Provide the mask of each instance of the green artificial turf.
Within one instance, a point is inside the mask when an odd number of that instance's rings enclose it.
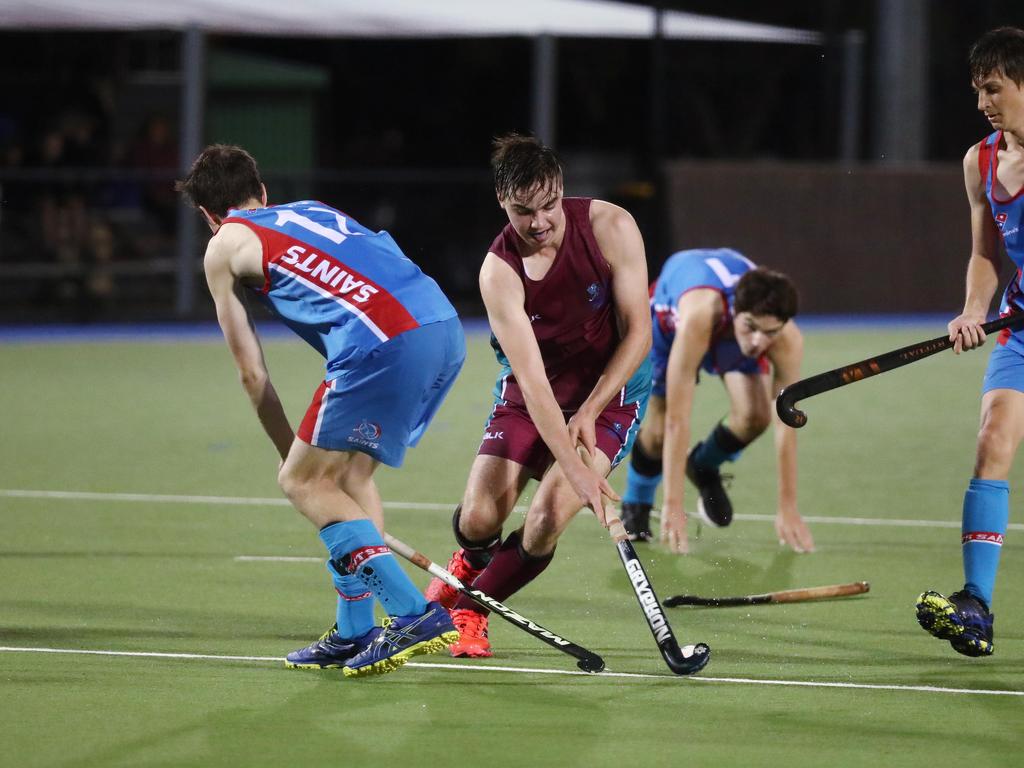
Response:
[[[971,471],[984,352],[957,357],[949,353],[803,402],[810,423],[800,432],[800,511],[811,518],[818,552],[799,556],[779,548],[773,533],[775,478],[771,439],[760,439],[733,468],[736,522],[725,530],[690,529],[692,554],[673,557],[654,545],[636,545],[661,598],[678,592],[729,595],[861,580],[872,582],[869,595],[818,603],[666,611],[680,641],[710,643],[713,659],[696,680],[674,678],[661,660],[611,542],[592,517],[583,513],[571,525],[545,575],[508,602],[527,617],[604,656],[610,675],[575,675],[575,662],[498,619],[492,619],[493,659],[475,661],[426,656],[389,677],[345,681],[338,672],[287,671],[277,659],[314,638],[333,621],[334,594],[322,562],[237,560],[238,556],[322,557],[313,528],[279,499],[274,449],[262,434],[220,341],[0,344],[0,394],[4,406],[0,445],[0,647],[189,654],[187,658],[0,651],[0,766],[306,766],[383,762],[425,766],[930,765],[950,759],[988,766],[1017,764],[1024,716],[1024,587],[1020,505],[1015,496],[995,599],[996,654],[989,659],[968,660],[918,629],[913,602],[922,589],[955,590],[961,583],[958,522],[963,489]],[[443,564],[453,548],[449,511],[458,501],[487,416],[495,367],[484,337],[472,337],[467,367],[431,429],[402,469],[379,472],[389,531]],[[807,334],[806,376],[938,334],[933,327]],[[320,379],[320,361],[300,342],[270,341],[266,346],[271,373],[293,421],[300,419]],[[720,384],[706,376],[698,391],[694,437],[703,435],[727,409]],[[932,522],[928,525],[852,524],[839,518]],[[67,496],[16,495],[14,491],[65,492]],[[409,566],[414,581],[425,587],[427,575]],[[625,472],[619,469],[612,482],[621,491]]]

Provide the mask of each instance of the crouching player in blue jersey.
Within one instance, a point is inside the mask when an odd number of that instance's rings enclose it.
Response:
[[[633,541],[650,539],[649,515],[659,483],[665,481],[660,536],[674,553],[688,552],[683,499],[684,477],[688,477],[698,489],[697,513],[711,526],[726,527],[732,522],[732,507],[723,487],[720,465],[733,460],[774,421],[778,472],[778,510],[774,526],[780,542],[799,552],[813,551],[813,538],[797,509],[797,472],[796,433],[774,415],[773,399],[785,387],[798,380],[803,351],[802,336],[791,318],[797,313],[797,291],[787,276],[756,266],[736,251],[725,249],[679,251],[668,259],[655,283],[651,301],[653,317],[653,387],[647,414],[631,454],[626,492],[623,496],[622,520]],[[700,370],[720,376],[731,401],[729,415],[689,451],[691,414]]]
[[[214,233],[205,255],[205,272],[223,334],[260,421],[282,458],[277,480],[293,506],[316,526],[329,555],[327,566],[338,594],[336,625],[310,646],[287,655],[287,667],[341,668],[347,677],[394,671],[413,655],[440,651],[459,638],[447,612],[437,603],[427,603],[397,562],[382,538],[383,511],[373,474],[380,463],[400,467],[407,446],[416,445],[455,379],[465,358],[464,336],[455,311],[434,281],[407,258],[387,232],[373,232],[337,210],[313,201],[270,206],[255,160],[239,147],[215,145],[203,151],[178,189],[190,198]],[[326,374],[296,435],[292,430],[268,374],[262,350],[247,309],[247,297],[260,301],[326,359]],[[393,619],[383,628],[374,625],[373,597]]]
[[[1024,84],[1024,29],[1000,28],[983,35],[972,48],[969,57],[971,79],[978,96],[977,106],[996,131],[969,149],[964,159],[964,175],[971,211],[972,249],[967,270],[965,305],[961,314],[947,326],[956,352],[973,349],[986,340],[981,327],[999,284],[1000,238],[1017,270],[1002,296],[1001,314],[1024,312]],[[917,615],[920,625],[935,637],[949,641],[954,650],[966,656],[984,656],[993,653],[993,617],[990,610],[1001,549],[1009,518],[1009,471],[1024,434],[1024,332],[1004,330],[992,352],[982,386],[981,421],[973,476],[965,493],[962,510],[962,553],[965,587],[947,597],[930,590],[918,596]]]

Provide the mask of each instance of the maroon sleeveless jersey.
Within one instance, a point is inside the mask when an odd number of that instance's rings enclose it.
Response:
[[[533,280],[527,276],[517,245],[518,236],[511,224],[507,225],[490,246],[490,251],[513,267],[524,284],[525,294],[524,308],[530,320],[556,401],[564,411],[575,411],[590,394],[620,341],[612,295],[612,272],[595,239],[590,220],[591,198],[564,198],[562,202],[565,220],[564,236],[549,270],[541,280]],[[492,336],[491,342],[500,363],[505,367],[496,389],[496,396],[508,403],[526,406],[521,390],[496,339]]]

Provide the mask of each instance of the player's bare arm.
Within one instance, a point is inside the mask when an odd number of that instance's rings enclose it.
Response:
[[[612,297],[621,336],[620,342],[590,394],[569,423],[570,437],[574,444],[579,441],[592,456],[596,449],[595,420],[616,394],[622,389],[650,351],[652,338],[645,250],[641,234],[632,216],[621,207],[595,199],[591,204],[590,216],[594,234],[602,253],[612,269]]]
[[[700,362],[710,345],[713,331],[722,314],[722,298],[716,290],[697,289],[684,293],[677,305],[676,330],[668,358],[664,415],[664,440],[662,449],[664,489],[661,530],[661,538],[674,553],[684,554],[688,551],[684,497],[686,459],[689,450],[691,417]]]
[[[780,542],[797,552],[811,552],[814,548],[813,536],[799,513],[797,503],[797,479],[798,475],[796,430],[785,425],[772,407],[778,481],[778,508],[775,523],[775,530]],[[782,390],[799,380],[803,356],[803,338],[795,321],[789,320],[767,352],[773,371],[770,381],[769,402],[773,402]]]
[[[985,334],[980,326],[985,322],[991,301],[999,285],[999,264],[998,233],[986,195],[985,184],[978,166],[979,145],[974,145],[968,150],[963,161],[965,185],[970,206],[971,234],[971,253],[967,268],[965,304],[962,313],[949,323],[948,327],[955,354],[975,348],[984,342]]]
[[[495,254],[488,253],[480,272],[480,288],[491,328],[511,366],[524,397],[528,412],[542,438],[565,475],[585,505],[591,507],[603,525],[606,521],[601,494],[613,499],[618,498],[604,477],[585,466],[569,436],[564,417],[548,382],[539,348],[524,307],[525,293],[519,276]]]
[[[229,224],[219,228],[218,233],[210,240],[204,260],[204,267],[210,292],[215,304],[218,322],[240,375],[240,380],[254,407],[262,425],[282,459],[286,457],[293,441],[294,435],[269,376],[262,349],[242,294],[243,280],[255,278],[254,265],[261,265],[262,249],[257,238],[243,225]]]

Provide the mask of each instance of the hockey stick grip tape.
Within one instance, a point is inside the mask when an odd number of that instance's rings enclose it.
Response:
[[[628,534],[621,520],[617,517],[608,518],[608,528],[610,536],[616,543],[628,539]]]

